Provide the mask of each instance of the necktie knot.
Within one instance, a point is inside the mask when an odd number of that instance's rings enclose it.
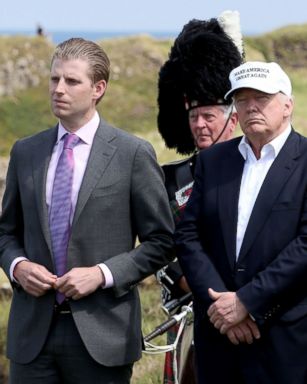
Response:
[[[77,135],[73,134],[65,134],[64,141],[64,149],[73,149],[75,146],[79,141],[79,137]]]

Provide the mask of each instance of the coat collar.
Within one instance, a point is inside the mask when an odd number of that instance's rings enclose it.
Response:
[[[242,244],[238,260],[242,260],[246,255],[252,245],[270,213],[271,210],[282,189],[297,166],[301,153],[299,145],[300,143],[300,136],[293,131],[292,131],[268,172],[255,202],[246,230]]]
[[[236,139],[231,142],[231,145],[223,159],[222,165],[219,172],[219,179],[218,198],[220,219],[227,255],[231,268],[234,267],[236,259],[236,235],[238,211],[238,203],[241,180],[244,164],[244,160],[237,148],[239,143],[240,139]]]
[[[33,147],[31,151],[32,159],[32,165],[34,185],[34,189],[36,198],[37,208],[42,230],[46,240],[48,247],[51,253],[51,240],[49,228],[48,211],[46,200],[46,181],[48,168],[52,154],[53,148],[57,140],[58,125],[37,135],[33,143]]]
[[[300,136],[292,131],[273,163],[266,177],[260,190],[251,214],[245,233],[238,260],[242,260],[246,255],[264,224],[280,192],[297,165],[297,160],[301,154],[299,146],[300,140]],[[237,147],[240,139],[235,139],[232,146],[229,149],[228,156],[225,156],[220,172],[220,178],[218,194],[219,208],[219,213],[227,255],[231,268],[234,268],[236,261],[236,237],[238,213],[238,206],[240,187],[244,164],[244,160]]]
[[[79,192],[77,203],[73,220],[72,228],[77,221],[90,195],[97,183],[101,178],[117,149],[113,142],[116,137],[116,130],[110,126],[102,119],[95,135],[93,143],[85,172]]]

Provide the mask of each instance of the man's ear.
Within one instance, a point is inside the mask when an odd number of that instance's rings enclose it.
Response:
[[[105,80],[100,80],[94,84],[94,92],[93,96],[96,101],[100,99],[104,94],[106,90],[107,86],[107,84]]]
[[[236,127],[238,123],[238,114],[235,110],[233,113],[232,111],[232,114],[230,118],[231,126],[231,132],[234,132]]]
[[[292,115],[294,104],[294,102],[292,97],[289,97],[287,101],[285,103],[284,113],[284,117],[290,117]]]

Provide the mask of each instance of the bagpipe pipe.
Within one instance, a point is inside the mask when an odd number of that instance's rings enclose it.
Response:
[[[144,337],[144,342],[148,342],[156,337],[161,335],[168,331],[172,327],[179,323],[189,315],[187,314],[191,314],[193,310],[192,307],[192,293],[188,293],[182,297],[178,299],[174,299],[168,303],[162,306],[162,309],[170,316],[169,319],[164,322],[158,326],[150,333]],[[171,314],[175,310],[177,310],[176,313],[172,315]],[[177,313],[178,309],[180,309],[180,313]]]
[[[168,273],[166,267],[157,273],[157,279],[161,286],[162,309],[169,318],[159,325],[151,332],[143,337],[144,345],[143,353],[150,354],[157,354],[166,353],[166,357],[164,369],[164,379],[170,378],[176,384],[195,384],[194,353],[193,330],[193,300],[192,293],[179,292],[176,288],[177,285]],[[167,345],[162,345],[152,344],[152,340],[158,336],[162,335],[167,331]]]
[[[180,297],[174,297],[174,292],[172,288],[174,284],[173,280],[168,276],[164,268],[158,272],[157,277],[158,282],[161,286],[162,309],[169,318],[165,321],[159,325],[151,332],[144,337],[145,348],[151,340],[163,334],[169,330],[177,324],[180,324],[182,329],[179,335],[183,332],[184,325],[188,321],[190,322],[193,316],[193,307],[192,294],[191,292],[182,294]],[[169,347],[174,347],[172,346],[165,346],[167,350]]]

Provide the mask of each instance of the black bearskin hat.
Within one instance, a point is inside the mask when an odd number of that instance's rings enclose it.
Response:
[[[230,89],[229,72],[243,62],[242,53],[222,27],[218,19],[214,18],[207,21],[199,20],[192,20],[186,24],[176,39],[170,51],[169,58],[160,69],[158,84],[158,129],[164,140],[167,147],[176,149],[179,154],[190,154],[196,149],[190,130],[188,116],[188,110],[196,106],[226,104],[232,102],[224,100],[224,95]]]

